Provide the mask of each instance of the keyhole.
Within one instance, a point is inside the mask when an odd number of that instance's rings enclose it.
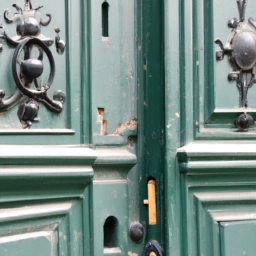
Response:
[[[102,5],[102,36],[105,37],[109,37],[109,4],[106,2],[105,1]]]
[[[104,248],[114,248],[118,247],[118,220],[113,216],[111,216],[107,218],[104,224]]]

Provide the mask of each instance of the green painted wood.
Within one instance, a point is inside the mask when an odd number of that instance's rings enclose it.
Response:
[[[182,227],[184,220],[181,216],[181,195],[180,184],[179,167],[177,161],[177,149],[184,145],[181,139],[186,131],[183,128],[181,121],[180,116],[185,113],[183,108],[181,108],[182,103],[181,90],[182,83],[181,82],[184,77],[184,54],[184,46],[183,48],[184,41],[181,35],[183,30],[182,23],[184,16],[183,9],[185,5],[190,3],[187,1],[179,1],[166,0],[164,3],[164,24],[165,44],[164,48],[165,60],[165,133],[165,170],[164,174],[165,200],[165,214],[166,218],[165,225],[165,253],[172,256],[185,255],[182,250],[185,248],[184,238],[182,236]],[[192,129],[191,124],[191,117],[187,129]],[[177,18],[178,13],[180,15],[178,19]]]
[[[214,39],[219,36],[224,43],[231,31],[227,26],[227,20],[238,15],[236,1],[231,0],[225,1],[187,1],[183,0],[178,3],[171,1],[165,1],[165,95],[166,160],[165,173],[166,247],[166,255],[205,255],[209,256],[234,255],[241,255],[247,250],[249,255],[253,255],[255,250],[251,243],[254,237],[253,224],[248,231],[248,241],[246,241],[247,222],[255,222],[255,141],[255,127],[246,132],[238,132],[231,122],[243,111],[238,108],[238,91],[235,84],[228,81],[227,76],[232,69],[226,57],[223,61],[216,61],[215,52],[220,47],[214,44]],[[254,116],[254,107],[255,88],[249,92],[251,102],[248,111]],[[246,19],[253,15],[254,2],[250,8],[247,4]],[[239,247],[233,246],[234,239],[241,240],[235,244]],[[227,228],[224,232],[220,228],[227,224]]]
[[[255,253],[256,247],[255,241],[256,237],[256,220],[251,220],[253,221],[222,222],[220,223],[220,227],[221,233],[220,231],[221,241],[221,251],[223,256],[233,256],[248,255],[252,255]]]
[[[94,150],[94,154],[95,153],[97,158],[96,159],[94,163],[94,165],[120,165],[129,165],[133,166],[137,163],[137,159],[136,152],[134,152],[134,148],[114,148],[110,149],[104,148],[99,148]]]
[[[22,145],[27,144],[72,144],[89,143],[89,128],[88,121],[85,125],[84,121],[89,117],[89,105],[88,83],[84,69],[84,54],[80,54],[87,51],[87,44],[84,43],[82,48],[80,43],[85,41],[85,34],[81,32],[84,27],[84,20],[88,18],[84,13],[84,6],[83,1],[76,0],[71,3],[65,0],[61,3],[53,6],[50,0],[44,0],[43,3],[37,0],[33,0],[33,6],[38,6],[43,4],[45,6],[40,11],[44,18],[46,13],[52,13],[52,21],[50,25],[42,28],[42,33],[54,39],[55,37],[54,27],[61,27],[61,38],[65,40],[67,45],[65,54],[61,56],[57,54],[54,44],[50,48],[53,54],[56,64],[56,73],[53,85],[49,92],[51,98],[55,91],[60,89],[66,92],[67,96],[63,112],[58,115],[53,114],[41,104],[39,113],[40,121],[34,122],[32,131],[24,131],[17,117],[17,106],[5,113],[1,114],[0,130],[1,144],[18,144]],[[9,46],[3,40],[4,50],[0,55],[0,73],[2,78],[1,89],[5,89],[7,99],[15,89],[15,85],[11,73],[11,61],[14,48]],[[16,28],[17,22],[8,25],[1,14],[0,21],[3,25],[10,36],[16,35]],[[3,13],[5,9],[10,8],[13,14],[14,10],[9,1],[2,1]],[[45,72],[42,79],[46,80],[49,73],[49,67],[46,58],[44,62]],[[16,3],[23,7],[25,1],[21,0]]]
[[[135,15],[134,11],[135,5],[135,1],[120,1],[108,0],[109,8],[108,15],[109,37],[102,37],[102,1],[99,0],[90,2],[90,7],[91,14],[90,19],[90,65],[91,103],[91,125],[92,141],[94,146],[113,145],[118,146],[128,144],[128,136],[136,136],[137,132],[133,130],[122,138],[122,134],[119,134],[119,125],[128,125],[133,118],[137,119],[137,96],[136,77],[135,54],[135,25],[134,27]],[[102,130],[102,125],[99,119],[99,109],[103,109],[102,120],[104,120],[105,126],[104,133]]]
[[[247,232],[243,233],[243,229],[247,230],[246,224],[248,220],[255,222],[256,215],[255,214],[255,192],[256,178],[254,161],[248,160],[230,160],[218,159],[209,161],[209,157],[205,156],[200,159],[188,158],[188,163],[180,163],[182,194],[183,242],[183,253],[193,255],[244,255],[237,250],[235,251],[239,254],[234,254],[233,247],[235,238],[241,241],[235,244],[250,252],[251,248],[250,241],[250,235],[246,238]],[[206,149],[201,147],[202,152]],[[244,243],[243,239],[248,239]],[[227,231],[221,228],[227,228]],[[228,229],[233,227],[234,224],[234,229]],[[248,233],[252,232],[248,230]]]
[[[43,232],[37,232],[20,235],[15,235],[8,237],[2,238],[0,241],[0,251],[1,255],[6,256],[11,255],[16,256],[20,255],[21,256],[31,256],[35,255],[44,256],[51,256],[53,251],[56,255],[57,248],[57,244],[52,243],[51,238],[52,240],[51,232],[45,232],[41,231]]]
[[[179,161],[182,162],[202,160],[204,161],[215,160],[255,160],[255,142],[251,140],[241,141],[242,140],[237,141],[235,140],[223,141],[217,140],[219,141],[210,140],[212,141],[195,141],[188,144],[188,145],[177,150]],[[225,162],[222,163],[225,165]]]
[[[33,124],[32,130],[22,130],[16,116],[17,108],[0,115],[0,135],[1,139],[0,156],[0,239],[7,239],[5,243],[0,243],[0,250],[7,254],[26,255],[32,254],[71,256],[92,255],[141,255],[145,243],[134,243],[129,237],[129,225],[135,221],[141,221],[146,228],[147,214],[140,215],[140,208],[144,197],[140,197],[140,168],[137,164],[137,72],[136,53],[137,23],[141,17],[137,10],[137,1],[109,1],[109,40],[101,36],[101,1],[65,1],[55,4],[48,0],[33,0],[33,6],[44,4],[41,14],[52,13],[52,24],[41,29],[45,35],[55,36],[54,26],[61,27],[61,36],[67,43],[66,53],[62,56],[57,55],[54,45],[50,47],[56,61],[56,76],[51,93],[58,89],[64,90],[68,96],[62,114],[54,115],[40,105],[40,122]],[[162,158],[158,160],[161,166],[152,160],[147,165],[152,165],[151,175],[155,174],[159,178],[158,189],[159,226],[151,228],[151,237],[160,237],[162,245],[164,241],[163,213],[162,194],[163,150],[163,132],[164,114],[158,116],[158,112],[163,110],[163,23],[157,21],[162,15],[162,3],[155,3],[150,13],[156,8],[160,13],[155,19],[156,27],[152,29],[152,43],[149,48],[159,47],[148,59],[149,75],[157,74],[148,85],[148,89],[161,78],[161,85],[148,93],[150,100],[150,109],[145,118],[153,128],[145,132],[148,139],[148,146],[153,156],[156,152]],[[117,215],[119,222],[119,250],[103,250],[103,226],[105,218],[110,214]],[[0,71],[3,87],[9,96],[15,88],[9,67],[13,49],[4,43],[4,52],[0,54]],[[103,118],[108,121],[107,134],[101,134],[101,128],[98,119],[98,108],[104,108]],[[15,24],[7,25],[1,14],[0,19],[11,36],[15,33]],[[4,0],[0,5],[11,8],[10,2]],[[157,104],[153,104],[155,93],[159,95]],[[150,142],[150,134],[155,132],[157,136]],[[158,117],[154,120],[150,120],[150,113]],[[23,7],[23,0],[16,2]],[[161,35],[161,43],[155,36]],[[159,145],[161,153],[154,146]],[[45,61],[46,71],[50,71]],[[147,213],[144,205],[144,213]],[[145,185],[145,175],[143,181]]]
[[[126,180],[117,180],[116,182],[110,181],[106,182],[101,180],[95,180],[93,186],[93,198],[94,202],[93,207],[93,215],[95,220],[98,220],[93,223],[94,235],[93,243],[94,251],[94,255],[128,255],[127,241],[128,237],[127,231],[128,225],[127,206],[127,184]],[[117,224],[112,228],[116,229],[117,235],[114,242],[115,243],[114,248],[119,248],[118,253],[114,254],[109,253],[111,247],[104,247],[104,243],[99,243],[99,241],[104,241],[104,234],[103,230],[104,224],[108,217],[114,216],[117,220]]]
[[[37,165],[63,165],[69,164],[78,165],[87,164],[91,164],[95,161],[96,157],[95,153],[91,149],[87,148],[80,147],[74,146],[59,147],[57,146],[53,147],[49,146],[48,147],[36,146],[33,147],[29,146],[2,146],[0,149],[0,163],[3,165],[26,165],[30,164]]]
[[[182,146],[190,142],[195,138],[203,140],[216,139],[255,139],[255,130],[254,128],[247,132],[238,132],[232,123],[242,110],[238,106],[239,99],[238,90],[235,83],[228,81],[227,76],[231,69],[232,69],[226,57],[223,61],[217,61],[215,57],[215,52],[220,47],[214,44],[214,39],[218,37],[225,42],[231,31],[227,25],[227,20],[238,15],[237,5],[231,0],[221,3],[218,1],[207,0],[193,2],[181,1],[180,6],[180,12],[176,9],[176,21],[179,20],[179,26],[180,34],[179,47],[169,40],[166,41],[166,57],[169,61],[166,67],[166,74],[170,71],[171,63],[176,64],[171,55],[178,51],[180,64],[179,71],[172,73],[180,76],[180,87],[180,91],[175,90],[171,99],[180,98],[180,105],[175,113],[180,114],[181,134],[181,144]],[[249,102],[250,107],[247,111],[254,115],[255,110],[254,101],[255,87],[249,93]],[[246,20],[254,15],[253,10],[255,3],[251,3],[246,11]],[[175,21],[169,22],[167,17],[166,35],[169,36],[172,27]],[[166,8],[166,12],[169,18],[171,12],[167,2]],[[173,35],[173,38],[178,38],[177,33]],[[170,87],[169,78],[166,82]]]
[[[164,149],[165,143],[164,138],[165,134],[164,119],[164,53],[163,49],[164,45],[164,22],[163,17],[164,5],[163,1],[150,1],[138,1],[138,16],[139,16],[137,45],[138,49],[138,90],[139,125],[138,130],[139,154],[138,158],[140,169],[140,215],[142,223],[145,224],[146,231],[146,235],[143,242],[146,243],[152,239],[157,240],[164,247],[165,239],[164,214],[165,214],[164,205],[164,181],[163,177],[164,167]],[[143,204],[143,199],[148,199],[147,188],[147,183],[149,178],[154,178],[156,181],[157,225],[148,225],[148,206]]]

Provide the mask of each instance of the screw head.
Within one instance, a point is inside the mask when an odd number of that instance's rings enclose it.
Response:
[[[228,80],[230,81],[234,81],[238,80],[238,74],[234,74],[232,73],[228,75]]]
[[[224,54],[223,51],[218,51],[217,50],[216,55],[217,60],[222,60],[224,58]]]
[[[230,20],[229,19],[228,26],[230,28],[236,28],[239,22],[237,19],[238,18],[234,18]]]

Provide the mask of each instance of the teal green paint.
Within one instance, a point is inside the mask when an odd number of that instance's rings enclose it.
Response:
[[[255,241],[256,237],[256,223],[255,219],[250,221],[240,221],[226,222],[222,222],[220,223],[220,227],[221,233],[220,231],[221,241],[221,255],[226,256],[233,256],[248,255],[252,255],[255,253],[256,247]]]
[[[136,166],[137,160],[133,147],[126,147],[124,148],[115,148],[95,149],[94,152],[96,153],[97,157],[93,165],[94,173],[95,173],[93,185],[90,186],[91,200],[90,198],[91,212],[91,218],[97,221],[91,222],[92,242],[92,246],[91,248],[93,255],[97,255],[103,251],[103,227],[105,219],[109,215],[115,215],[120,221],[123,229],[119,235],[119,239],[121,254],[119,255],[126,255],[130,252],[140,255],[142,253],[143,243],[133,243],[129,237],[129,228],[131,223],[139,220],[139,208],[140,198],[138,188],[139,190],[139,171],[137,165]],[[105,255],[113,255],[106,252]]]
[[[86,228],[88,230],[86,231],[83,230],[83,254],[86,255],[93,255],[92,253],[93,251],[91,245],[92,230],[91,229],[91,220],[93,217],[92,215],[91,217],[90,206],[90,199],[92,196],[90,189],[91,184],[89,184],[85,189],[83,194],[84,198],[83,203],[82,216],[83,220],[82,221],[82,226]]]
[[[103,252],[104,251],[103,244],[104,239],[103,234],[103,227],[106,220],[109,216],[113,216],[117,218],[118,222],[118,235],[116,243],[118,244],[118,246],[122,253],[121,255],[127,255],[127,249],[126,247],[128,235],[127,230],[128,226],[127,205],[127,183],[119,183],[111,184],[111,180],[109,183],[104,183],[104,180],[101,184],[99,179],[98,182],[93,185],[93,198],[94,202],[93,207],[94,224],[93,222],[94,232],[94,240],[93,244],[94,250],[94,255],[104,255]]]
[[[253,143],[223,142],[218,141],[214,142],[205,142],[194,142],[179,150],[180,161],[184,162],[180,164],[181,178],[182,213],[183,223],[183,255],[237,255],[242,255],[239,250],[248,251],[249,254],[252,248],[252,244],[250,239],[254,235],[247,235],[251,232],[255,233],[253,224],[247,225],[248,219],[253,217],[255,198],[253,194],[256,182],[255,169],[255,162],[252,158],[253,153],[249,145]],[[239,157],[244,159],[238,161]],[[236,238],[238,242],[235,242]]]
[[[113,145],[118,146],[129,143],[115,134],[120,124],[128,124],[132,118],[137,118],[137,96],[136,85],[135,50],[135,38],[134,15],[135,1],[121,1],[117,2],[112,0],[107,1],[109,5],[108,20],[109,18],[109,37],[102,37],[102,1],[99,0],[90,2],[91,13],[90,30],[90,58],[91,72],[90,76],[91,92],[91,113],[92,141],[94,146]],[[105,134],[101,134],[101,126],[98,119],[98,108],[104,108],[103,120],[107,121],[107,128]],[[135,136],[132,132],[129,136]],[[100,136],[102,135],[110,135],[108,136]]]
[[[199,31],[198,30],[194,30],[193,39],[193,84],[198,86],[193,86],[193,95],[197,95],[199,94],[199,81],[200,83],[199,76],[199,71],[200,71],[198,66],[200,65],[199,54],[200,51],[199,46],[199,40],[200,40],[199,36],[201,35]],[[199,114],[200,104],[196,97],[193,97],[193,130],[192,128],[193,136],[193,140],[196,136],[197,131],[198,133],[198,128],[196,124],[198,123],[200,119]],[[193,5],[193,27],[195,27],[199,25],[202,21],[197,19],[198,15],[198,6],[197,8],[198,2],[194,0]]]
[[[90,93],[89,86],[90,88],[89,79],[89,67],[88,63],[90,63],[88,51],[89,45],[87,38],[88,34],[89,34],[87,25],[89,22],[89,12],[87,6],[88,1],[84,1],[80,0],[81,11],[80,9],[81,15],[81,56],[82,56],[80,60],[81,62],[81,89],[80,87],[81,93],[81,99],[80,97],[81,105],[80,117],[81,121],[81,144],[89,144],[90,130]]]
[[[52,24],[42,28],[43,33],[54,38],[53,25],[61,28],[61,38],[67,42],[66,54],[62,56],[57,55],[55,47],[51,47],[56,63],[56,77],[51,92],[51,97],[55,90],[60,89],[66,91],[67,97],[63,113],[56,116],[40,105],[40,122],[33,125],[33,129],[29,131],[22,130],[16,116],[17,107],[1,115],[0,133],[2,148],[0,148],[0,183],[1,203],[0,212],[3,208],[26,207],[34,205],[45,210],[48,203],[56,207],[62,203],[71,203],[69,208],[35,216],[21,216],[14,219],[0,220],[1,236],[11,231],[16,233],[41,231],[46,229],[56,233],[58,241],[57,253],[63,256],[82,255],[103,255],[102,238],[104,219],[110,214],[116,215],[120,222],[120,235],[119,246],[123,255],[130,253],[141,255],[147,239],[154,238],[164,245],[163,173],[164,167],[164,104],[163,2],[159,3],[152,2],[153,6],[148,9],[143,2],[143,14],[148,19],[154,18],[148,25],[146,20],[143,25],[143,49],[147,43],[149,47],[147,55],[148,66],[145,98],[149,105],[148,110],[144,107],[145,114],[143,118],[150,129],[142,128],[147,142],[146,146],[152,157],[156,154],[159,159],[155,162],[148,158],[140,157],[140,165],[146,160],[146,169],[140,169],[136,154],[137,143],[142,147],[144,136],[141,141],[137,141],[137,127],[123,129],[119,135],[114,134],[120,124],[127,125],[133,118],[137,118],[137,104],[143,105],[144,96],[137,101],[137,63],[136,57],[140,55],[140,50],[136,49],[137,25],[143,17],[137,11],[136,1],[109,1],[109,42],[102,42],[100,13],[102,1],[64,1],[57,5],[48,0],[41,2],[33,0],[33,6],[43,4],[42,14],[51,13],[53,17]],[[147,227],[148,217],[147,208],[141,202],[148,196],[145,189],[146,181],[148,175],[154,176],[157,180],[158,226]],[[13,49],[4,43],[4,51],[0,57],[0,73],[3,77],[3,87],[9,96],[15,88],[9,66]],[[129,237],[129,227],[133,221],[140,221],[149,233],[141,243],[134,243]],[[104,117],[108,122],[108,136],[102,136],[97,121],[97,107],[105,108]],[[43,246],[42,253],[47,256],[50,248],[54,242],[38,239],[34,246],[39,248]],[[1,15],[0,19],[10,35],[15,35],[15,24],[7,25]],[[1,5],[11,8],[10,2],[4,1]],[[25,240],[18,247],[28,247]],[[144,173],[143,180],[140,184],[140,173]],[[148,37],[144,37],[147,30],[152,34]],[[16,2],[23,7],[23,0]],[[95,179],[96,186],[92,181],[96,172]],[[89,150],[88,144],[95,148]],[[32,244],[31,240],[27,240],[27,244]],[[103,184],[96,184],[99,179]],[[21,256],[23,251],[17,250]],[[140,195],[140,190],[146,193]],[[145,42],[149,38],[152,42]],[[157,16],[153,15],[156,10]]]
[[[179,95],[175,95],[175,97],[180,97],[180,107],[179,111],[175,113],[176,117],[178,116],[180,119],[180,141],[182,146],[191,141],[194,136],[193,129],[191,129],[191,124],[193,124],[193,96],[193,61],[194,63],[193,54],[193,45],[190,40],[193,40],[192,32],[186,28],[189,26],[191,27],[192,19],[193,11],[192,13],[193,7],[192,2],[180,1],[180,13],[179,17],[180,25],[179,23],[180,29],[179,39],[180,47],[180,60],[179,64],[180,76],[180,87],[180,91]]]
[[[139,178],[143,174],[145,169],[144,152],[144,129],[145,125],[144,116],[144,63],[145,65],[144,58],[144,52],[145,54],[144,45],[144,34],[143,15],[144,11],[143,6],[143,1],[139,0],[136,7],[137,21],[137,35],[136,39],[137,53],[137,80],[138,90],[138,120],[139,118],[138,127],[138,141],[137,148],[138,160],[138,164]],[[145,182],[139,182],[139,218],[140,222],[143,226],[146,232],[146,234],[142,240],[143,246],[147,243],[147,215],[147,211],[142,203],[143,198],[147,197],[145,186]]]
[[[64,1],[57,5],[52,5],[51,1],[45,0],[43,4],[44,8],[40,10],[44,18],[46,13],[51,13],[53,18],[50,25],[42,28],[42,33],[54,39],[55,33],[52,26],[59,27],[61,31],[60,37],[65,40],[67,44],[66,52],[63,56],[58,55],[54,45],[50,47],[56,62],[56,76],[52,87],[49,91],[51,98],[55,90],[61,89],[66,92],[67,97],[63,112],[58,115],[53,114],[42,105],[40,105],[39,117],[41,121],[33,123],[33,132],[27,131],[25,136],[16,114],[18,105],[5,113],[1,114],[1,123],[0,128],[1,144],[73,144],[88,143],[88,134],[86,140],[80,141],[84,137],[83,132],[88,133],[88,126],[85,130],[82,125],[83,119],[81,118],[83,105],[89,104],[88,99],[84,99],[82,88],[88,88],[88,86],[81,85],[85,78],[84,72],[80,62],[84,61],[84,55],[81,55],[80,51],[84,36],[82,34],[82,21],[81,17],[83,8],[79,0],[74,2]],[[1,54],[0,59],[0,71],[2,79],[1,88],[6,91],[6,97],[10,96],[15,88],[11,72],[11,61],[14,47],[9,47],[4,41],[4,50]],[[7,25],[2,15],[0,19],[6,30],[10,36],[16,35],[16,22]],[[9,0],[2,3],[4,7],[3,11],[7,8],[11,8],[13,13],[14,9],[10,5]],[[46,80],[49,69],[47,61],[45,61],[45,74],[44,81]],[[33,4],[34,6],[42,4],[40,1],[34,0]],[[16,2],[23,8],[24,0]],[[84,115],[89,116],[88,112]],[[84,111],[89,112],[88,109]]]
[[[185,245],[182,243],[181,224],[181,213],[180,204],[181,200],[180,195],[180,179],[178,165],[176,157],[176,151],[180,146],[180,119],[176,114],[182,112],[180,100],[180,53],[183,50],[178,39],[180,38],[180,29],[179,18],[177,21],[177,15],[180,15],[180,19],[182,19],[181,0],[180,2],[167,0],[164,4],[165,38],[165,117],[165,127],[166,131],[165,136],[165,170],[164,174],[165,200],[165,215],[166,213],[165,230],[166,239],[165,254],[173,256],[182,255],[181,248]],[[185,5],[188,2],[184,2]]]
[[[33,238],[34,233],[31,233],[27,236],[31,235],[33,237],[28,238],[19,238],[21,239],[17,241],[13,241],[2,243],[0,245],[0,251],[1,255],[6,256],[10,255],[17,256],[32,256],[36,255],[41,256],[51,256],[52,248],[52,247],[56,247],[54,248],[55,254],[57,250],[57,245],[52,244],[50,240],[50,233],[46,234],[42,233],[36,233],[34,234],[39,236],[37,237]],[[14,239],[19,237],[17,236],[13,236]]]
[[[164,154],[164,134],[165,130],[164,125],[164,57],[163,49],[164,45],[163,22],[163,2],[150,1],[138,1],[138,15],[139,19],[137,44],[138,50],[138,70],[139,124],[138,130],[139,138],[138,145],[140,173],[141,177],[140,186],[140,204],[141,210],[140,214],[142,223],[147,223],[146,228],[146,235],[143,242],[146,243],[151,239],[155,239],[164,247],[165,239],[163,221],[164,217],[163,184]],[[143,199],[147,199],[147,182],[150,176],[156,179],[157,220],[158,225],[148,225],[148,207],[143,204]]]
[[[206,121],[210,115],[215,107],[214,96],[215,75],[213,71],[214,71],[214,61],[216,61],[214,51],[214,37],[213,32],[214,28],[213,13],[213,1],[209,1],[208,3],[204,3],[200,2],[197,7],[198,9],[202,4],[204,8],[204,28],[203,26],[204,32],[204,68],[205,77],[204,80],[205,89],[204,102],[208,104],[203,104],[205,113],[204,115]],[[201,29],[201,25],[197,24],[196,31],[200,29]],[[203,77],[203,74],[201,73],[201,77]],[[202,15],[201,13],[200,18]]]

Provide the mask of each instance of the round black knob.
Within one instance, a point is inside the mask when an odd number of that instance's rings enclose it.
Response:
[[[44,67],[43,68],[43,64],[40,60],[34,59],[30,59],[23,61],[21,64],[21,71],[24,76],[29,79],[34,79],[40,77],[42,75]]]
[[[141,241],[144,236],[144,227],[138,222],[133,222],[130,227],[129,235],[133,242],[137,242],[137,243]]]
[[[242,113],[244,114],[241,114],[238,118],[234,120],[234,126],[235,124],[237,128],[241,130],[246,130],[252,126],[253,126],[255,122],[254,121],[253,117],[250,115],[246,113]]]

